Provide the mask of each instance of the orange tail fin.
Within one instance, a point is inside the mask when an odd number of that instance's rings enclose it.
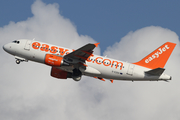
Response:
[[[147,56],[140,61],[135,63],[132,63],[138,65],[152,69],[159,68],[164,68],[165,65],[172,52],[176,45],[175,43],[167,42],[161,46]]]

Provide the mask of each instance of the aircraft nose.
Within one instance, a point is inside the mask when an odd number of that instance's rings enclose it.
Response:
[[[9,54],[12,50],[11,49],[11,45],[9,44],[5,44],[3,47],[4,51],[8,52]]]
[[[8,47],[6,43],[3,47],[4,51],[8,52],[7,51]]]

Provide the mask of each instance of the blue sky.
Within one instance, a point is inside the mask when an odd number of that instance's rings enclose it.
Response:
[[[87,1],[81,0],[75,0],[77,1],[71,0],[43,0],[46,4],[53,3],[58,3],[59,5],[60,14],[66,18],[70,19],[72,23],[76,26],[77,30],[80,35],[87,35],[91,37],[95,40],[101,43],[100,46],[103,52],[109,45],[113,45],[115,42],[119,42],[121,38],[131,31],[134,31],[141,28],[149,26],[160,26],[164,28],[167,28],[175,32],[179,35],[180,33],[180,27],[179,23],[180,19],[179,15],[180,11],[180,1],[176,0],[151,0],[147,1],[138,0],[134,1],[124,0],[115,0],[111,1],[107,0],[99,1],[101,0],[85,0]],[[25,20],[29,17],[32,17],[31,6],[34,2],[34,0],[18,0],[14,1],[10,0],[0,1],[0,27],[3,27],[4,25],[8,25],[10,21],[16,22]]]

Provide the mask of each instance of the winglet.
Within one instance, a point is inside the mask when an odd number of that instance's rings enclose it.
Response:
[[[100,43],[96,43],[94,44],[97,48]]]
[[[175,43],[167,42],[161,46],[147,56],[140,61],[135,63],[132,63],[138,65],[152,69],[160,68],[164,68],[165,65],[167,61],[170,56],[176,45]]]

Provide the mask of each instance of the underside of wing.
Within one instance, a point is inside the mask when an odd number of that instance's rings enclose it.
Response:
[[[89,67],[85,64],[86,60],[88,60],[90,56],[93,56],[93,49],[98,46],[99,43],[95,43],[97,44],[88,44],[68,54],[63,57],[63,60],[61,68],[58,68],[52,67],[51,76],[62,79],[72,78],[76,81],[78,81],[80,80],[83,73],[85,72],[90,74],[97,73],[95,74],[100,74],[98,70],[97,72],[95,69]]]
[[[70,53],[64,56],[64,59],[69,63],[74,63],[83,62],[84,64],[85,60],[86,60],[92,55],[93,51],[94,48],[98,46],[99,43],[95,43],[97,44],[88,44]]]

